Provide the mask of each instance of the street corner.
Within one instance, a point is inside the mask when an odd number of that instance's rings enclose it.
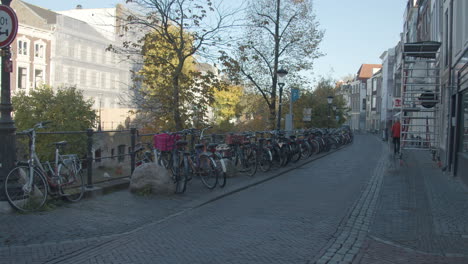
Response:
[[[464,264],[468,263],[468,255],[445,254],[445,255],[434,254],[415,250],[410,248],[404,247],[394,243],[385,241],[380,239],[368,236],[365,240],[361,249],[353,264],[405,264],[409,263],[416,264]]]

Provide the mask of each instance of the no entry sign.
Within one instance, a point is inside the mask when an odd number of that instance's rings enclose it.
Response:
[[[18,20],[16,15],[14,11],[8,6],[4,5],[0,5],[0,48],[6,47],[7,46],[11,44],[15,38],[18,30]]]

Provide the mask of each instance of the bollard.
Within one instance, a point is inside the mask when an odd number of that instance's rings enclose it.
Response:
[[[131,166],[131,173],[132,175],[135,169],[135,153],[136,135],[136,128],[131,128],[130,133],[131,131],[131,154],[130,152],[131,160],[130,158]]]
[[[93,129],[87,129],[87,188],[92,188],[93,186],[92,178],[93,174],[92,172],[93,168],[93,136],[94,132]]]

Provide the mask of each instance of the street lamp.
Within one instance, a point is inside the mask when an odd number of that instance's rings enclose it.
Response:
[[[101,131],[102,127],[101,125],[102,123],[102,95],[103,95],[102,93],[98,93],[99,99],[99,118],[98,131]]]
[[[330,111],[331,111],[330,109],[333,102],[333,98],[334,98],[333,96],[329,96],[327,97],[328,107],[328,120],[327,124],[329,129],[330,127]]]
[[[11,115],[12,110],[11,97],[10,78],[11,72],[4,66],[11,63],[11,58],[10,45],[7,45],[1,49],[1,59],[2,63],[1,72],[1,85],[0,118],[0,183],[2,187],[7,174],[12,167],[13,169],[16,158],[16,136],[15,134],[16,130],[15,123]],[[9,6],[12,0],[1,0],[1,5]],[[5,200],[4,192],[0,190],[0,201]]]
[[[288,73],[288,71],[284,69],[280,68],[282,69],[277,70],[277,75],[279,80],[278,84],[280,88],[279,93],[279,106],[278,111],[277,128],[278,132],[281,128],[281,119],[282,101],[282,96],[283,88],[285,84],[284,82],[284,78]]]

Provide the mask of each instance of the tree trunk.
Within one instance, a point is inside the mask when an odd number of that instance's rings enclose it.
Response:
[[[180,72],[177,68],[173,81],[173,100],[174,106],[173,115],[175,126],[176,131],[179,131],[183,129],[183,126],[180,114],[180,91],[179,80]]]
[[[272,102],[269,107],[270,112],[269,117],[269,129],[274,130],[276,125],[276,98],[272,96]]]

